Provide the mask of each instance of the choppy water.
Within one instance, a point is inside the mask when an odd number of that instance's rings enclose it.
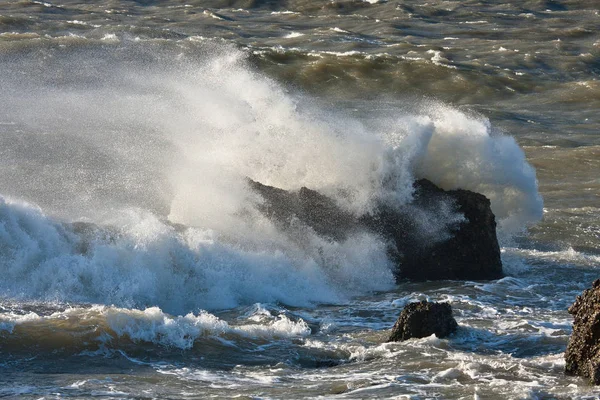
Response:
[[[600,83],[600,15],[597,1],[310,1],[42,1],[1,1],[0,7],[0,398],[315,398],[596,398],[598,391],[579,378],[564,376],[563,354],[572,324],[566,309],[597,276],[600,263]],[[245,186],[244,176],[289,189],[308,186],[334,197],[340,205],[357,214],[368,212],[375,201],[409,202],[412,179],[425,176],[445,188],[462,187],[486,193],[498,218],[506,278],[492,282],[394,283],[383,244],[375,237],[360,235],[336,244],[300,227],[292,234],[279,232],[255,207],[260,200]],[[449,339],[428,338],[400,343],[384,343],[404,303],[423,298],[450,302],[461,329]],[[436,223],[423,214],[423,228],[435,232]]]

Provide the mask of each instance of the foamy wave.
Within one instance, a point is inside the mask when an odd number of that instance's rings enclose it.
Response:
[[[245,177],[286,189],[312,188],[335,199],[343,207],[358,215],[370,212],[379,201],[401,206],[412,199],[414,177],[426,177],[445,188],[462,187],[487,194],[503,229],[509,232],[542,215],[535,174],[513,138],[495,134],[486,119],[437,104],[425,104],[411,114],[372,113],[368,119],[357,118],[335,109],[319,108],[314,99],[293,93],[247,66],[246,54],[223,44],[185,41],[203,50],[202,57],[166,57],[148,44],[123,42],[89,54],[63,52],[60,58],[49,57],[43,74],[21,74],[36,63],[16,60],[2,77],[2,99],[8,124],[0,168],[4,193],[33,201],[42,208],[11,200],[0,201],[1,263],[4,275],[0,288],[10,296],[44,300],[77,301],[140,308],[156,306],[172,314],[184,315],[191,310],[225,308],[258,302],[278,302],[295,305],[345,301],[351,296],[392,287],[394,281],[384,242],[371,235],[356,235],[341,243],[330,242],[302,226],[284,234],[258,212],[261,199],[247,187]],[[66,75],[63,71],[83,58],[90,66],[100,62],[103,68],[78,70]],[[92,221],[87,229],[59,223],[55,216],[67,221]],[[53,77],[59,75],[69,82],[57,89]],[[424,215],[423,225],[435,230],[432,219]],[[19,144],[25,139],[30,150],[25,156]],[[461,217],[450,213],[444,217],[455,221]],[[130,58],[123,63],[123,47]],[[22,77],[35,76],[35,82]]]
[[[265,324],[245,324],[237,326],[231,326],[226,322],[207,312],[201,312],[197,315],[190,313],[184,316],[173,317],[166,314],[156,306],[143,310],[132,310],[113,308],[108,308],[105,313],[106,320],[110,328],[120,336],[126,336],[135,341],[145,341],[185,349],[191,348],[196,340],[203,336],[221,336],[227,333],[244,337],[270,339],[300,337],[309,335],[311,331],[307,324],[302,320],[292,321],[287,317],[282,315]]]
[[[12,313],[4,313],[0,314],[0,332],[5,331],[9,333],[12,333],[16,325],[39,319],[39,315],[33,312],[28,313],[23,315],[18,314]]]
[[[172,317],[164,314],[157,306],[142,310],[108,309],[106,313],[107,324],[120,336],[126,335],[134,341],[141,341],[152,342],[184,349],[191,348],[195,340],[203,334],[218,334],[229,330],[229,325],[211,314],[203,312],[198,315],[190,313],[184,316]]]
[[[299,32],[292,32],[288,34],[283,37],[288,39],[292,38],[296,38],[299,37],[304,36],[304,34]]]
[[[268,374],[252,373],[243,374],[237,371],[214,371],[202,369],[186,368],[181,368],[167,369],[157,369],[159,373],[176,376],[180,379],[192,381],[200,381],[209,383],[211,387],[226,388],[230,389],[243,386],[252,385],[258,385],[267,387],[271,387],[275,384],[281,381],[277,378]]]
[[[562,265],[574,265],[594,268],[600,266],[600,256],[579,251],[578,251],[570,247],[566,249],[555,251],[545,251],[533,249],[507,248],[502,249],[504,253],[503,258],[506,258],[509,263],[515,263],[524,262],[521,260],[542,260],[548,262],[560,263]]]
[[[311,331],[307,324],[301,319],[294,321],[285,315],[269,315],[267,320],[255,323],[250,319],[238,325],[232,325],[205,311],[179,316],[174,316],[164,313],[159,307],[151,307],[143,310],[101,306],[93,306],[89,308],[72,308],[45,316],[32,312],[22,315],[11,313],[0,313],[0,331],[25,337],[29,335],[34,337],[41,333],[48,336],[46,342],[51,345],[54,341],[53,336],[61,337],[69,334],[73,339],[86,341],[90,340],[110,346],[115,339],[125,337],[135,342],[147,342],[169,347],[184,349],[191,349],[197,340],[204,338],[222,338],[226,335],[246,339],[288,339],[296,337],[304,337],[310,335]],[[16,327],[20,328],[17,333]]]
[[[127,307],[156,305],[175,314],[185,314],[188,310],[223,308],[258,302],[279,302],[295,305],[308,305],[315,302],[339,302],[357,293],[390,288],[394,284],[384,247],[367,236],[354,238],[342,243],[330,242],[314,237],[319,243],[307,244],[309,253],[285,241],[279,249],[276,243],[259,242],[247,244],[247,248],[220,238],[214,231],[189,228],[179,231],[151,215],[132,211],[117,218],[122,226],[104,229],[90,225],[80,233],[47,217],[37,208],[21,203],[0,199],[0,238],[3,244],[1,259],[4,276],[0,286],[6,295],[27,299],[114,304]]]

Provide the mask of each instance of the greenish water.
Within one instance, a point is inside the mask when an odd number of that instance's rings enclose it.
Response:
[[[599,8],[595,1],[434,1],[430,2],[304,1],[141,1],[55,2],[12,0],[0,3],[0,397],[7,398],[443,398],[595,398],[597,391],[582,379],[563,375],[564,353],[572,321],[566,309],[597,276],[600,263],[600,118],[600,63]],[[488,195],[499,223],[505,278],[494,282],[394,283],[381,239],[364,234],[335,244],[300,226],[293,232],[280,232],[256,210],[257,199],[244,184],[244,176],[287,189],[313,188],[329,195],[354,214],[368,212],[374,201],[409,202],[412,179],[425,176],[445,188],[464,187]],[[450,302],[461,329],[449,339],[426,338],[402,343],[384,343],[404,303],[424,298]],[[423,232],[435,232],[438,224],[423,214]]]

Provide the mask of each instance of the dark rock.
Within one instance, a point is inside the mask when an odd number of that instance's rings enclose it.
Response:
[[[428,302],[424,301],[411,303],[405,306],[398,319],[394,325],[388,341],[401,341],[413,338],[419,338],[431,336],[433,334],[440,338],[446,337],[453,333],[459,327],[452,315],[452,310],[449,303]]]
[[[404,235],[396,234],[392,236],[396,243],[396,247],[403,255],[400,261],[400,277],[418,281],[435,279],[474,280],[499,279],[503,276],[499,245],[497,240],[495,217],[491,210],[489,199],[478,193],[462,189],[447,191],[439,188],[429,181],[422,179],[415,183],[415,197],[413,208],[434,212],[447,204],[453,204],[456,211],[464,215],[465,219],[462,223],[448,223],[447,229],[449,234],[447,240],[422,241],[414,243],[415,238],[419,239],[419,232],[415,229],[405,231]],[[444,225],[443,216],[439,221]]]
[[[331,198],[304,187],[297,191],[287,191],[249,180],[250,187],[265,199],[259,209],[285,230],[298,220],[321,236],[333,240],[339,241],[354,233],[366,231],[376,233],[388,243],[388,253],[397,266],[395,273],[397,279],[424,280],[465,279],[480,280],[497,279],[503,277],[499,246],[497,241],[495,217],[490,208],[490,201],[483,195],[465,190],[444,191],[426,179],[415,181],[414,199],[412,203],[401,207],[379,204],[372,213],[357,217],[339,207]],[[462,214],[465,218],[461,221],[447,217],[448,212]]]
[[[297,219],[310,227],[318,234],[336,241],[345,239],[348,234],[358,229],[357,219],[351,214],[340,209],[333,200],[315,191],[302,187],[297,193],[261,184],[252,180],[248,180],[252,189],[263,197],[265,201],[260,207],[261,212],[284,228],[289,227],[292,222]]]
[[[576,375],[588,378],[592,383],[596,385],[600,384],[600,279],[593,282],[593,287],[584,291],[582,295],[577,296],[575,303],[569,307],[568,312],[573,315],[574,319],[573,326],[573,331],[570,337],[565,354],[565,359],[566,363],[565,372],[571,375]]]

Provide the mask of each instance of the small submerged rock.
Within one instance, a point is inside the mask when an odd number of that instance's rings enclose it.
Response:
[[[576,300],[567,311],[574,316],[573,331],[570,337],[565,354],[566,365],[565,370],[567,374],[585,377],[590,379],[591,383],[596,385],[600,384],[600,278],[593,282],[593,287],[584,291],[582,295],[577,296]]]
[[[406,305],[393,327],[388,342],[395,341],[401,341],[413,338],[419,338],[431,336],[433,334],[440,338],[446,337],[453,333],[458,328],[458,324],[452,315],[452,309],[449,303],[429,302],[425,300],[419,302],[414,302]]]

